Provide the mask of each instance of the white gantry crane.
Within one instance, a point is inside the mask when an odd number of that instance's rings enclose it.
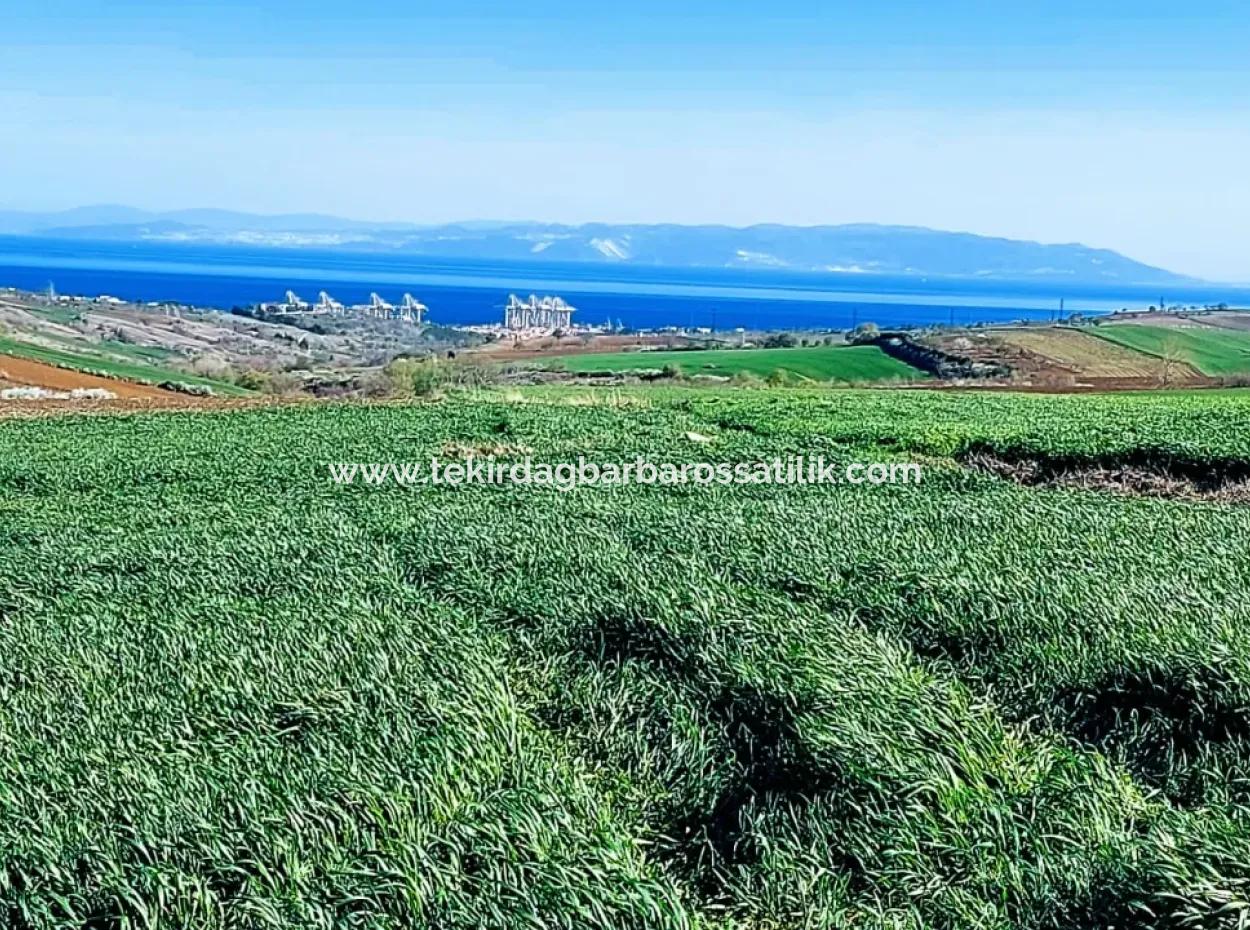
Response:
[[[375,292],[370,294],[369,303],[347,307],[324,290],[319,292],[317,301],[314,305],[302,299],[289,289],[285,296],[285,302],[280,304],[264,304],[258,305],[263,309],[281,313],[310,313],[404,321],[420,324],[427,307],[410,294],[404,294],[402,304],[397,306],[387,301]]]
[[[339,315],[345,310],[344,305],[330,296],[325,290],[319,292],[316,308],[318,312],[329,313],[333,315]]]
[[[565,329],[571,327],[571,316],[576,309],[557,296],[545,296],[540,299],[532,293],[526,302],[511,293],[505,307],[504,322],[506,328],[515,330],[538,329],[550,330]]]
[[[422,315],[428,308],[410,294],[404,293],[402,303],[398,306],[390,303],[376,293],[371,293],[369,304],[351,308],[364,316],[377,319],[409,322],[417,324],[422,323]]]
[[[409,293],[404,293],[401,307],[402,314],[401,318],[417,324],[423,323],[423,314],[428,311],[428,307],[415,298]]]

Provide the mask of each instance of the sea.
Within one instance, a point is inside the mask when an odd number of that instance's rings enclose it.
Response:
[[[1150,285],[962,279],[796,271],[766,268],[703,268],[463,259],[337,250],[159,242],[110,242],[0,235],[0,287],[88,296],[108,295],[131,301],[168,301],[226,310],[282,300],[287,289],[312,302],[323,289],[344,304],[367,303],[372,291],[395,304],[408,292],[427,305],[431,322],[449,325],[499,323],[509,294],[557,294],[576,307],[575,323],[643,329],[680,328],[738,329],[843,329],[870,322],[885,328],[939,324],[970,325],[1100,314],[1161,304],[1250,306],[1250,288],[1212,284]]]

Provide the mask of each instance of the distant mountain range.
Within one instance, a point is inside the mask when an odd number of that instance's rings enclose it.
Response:
[[[803,227],[767,224],[741,228],[718,226],[586,224],[578,226],[532,222],[467,222],[430,226],[348,220],[319,214],[258,215],[207,208],[154,213],[123,206],[93,206],[52,213],[0,211],[0,234],[122,241],[152,241],[381,251],[454,258],[567,261],[649,265],[788,269],[846,273],[1131,284],[1194,283],[1194,279],[1135,261],[1118,253],[1077,244],[1046,244],[915,227],[866,224]]]

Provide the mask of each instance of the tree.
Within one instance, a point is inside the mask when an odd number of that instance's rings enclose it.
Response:
[[[1184,362],[1184,355],[1178,340],[1175,335],[1169,335],[1164,341],[1161,355],[1162,361],[1160,373],[1161,386],[1166,388],[1170,386],[1177,371]]]
[[[768,348],[789,348],[794,347],[799,343],[794,335],[789,333],[777,333],[769,336],[763,341],[763,347]]]
[[[847,337],[847,341],[853,344],[861,344],[873,342],[880,337],[880,329],[875,323],[869,322],[864,322],[855,327]]]

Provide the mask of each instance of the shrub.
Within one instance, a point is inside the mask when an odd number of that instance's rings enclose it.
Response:
[[[425,358],[396,358],[383,369],[384,376],[392,381],[394,395],[428,396],[442,389],[480,387],[496,382],[501,372],[496,368],[451,358],[442,359],[433,356]],[[374,390],[380,389],[380,385],[374,384]]]
[[[272,380],[272,373],[256,369],[249,369],[240,373],[236,378],[234,383],[239,387],[252,391],[265,392],[269,390]]]
[[[749,371],[741,370],[732,375],[731,381],[735,386],[746,387],[758,387],[763,385],[763,381],[754,373]]]
[[[765,382],[771,387],[782,387],[788,385],[791,381],[791,377],[789,373],[782,369],[776,369],[769,373]]]
[[[777,333],[767,337],[762,344],[764,348],[791,348],[798,345],[798,340],[793,334],[787,333]]]
[[[213,391],[211,387],[203,384],[174,381],[164,381],[157,386],[163,390],[192,396],[203,397],[213,396]]]

